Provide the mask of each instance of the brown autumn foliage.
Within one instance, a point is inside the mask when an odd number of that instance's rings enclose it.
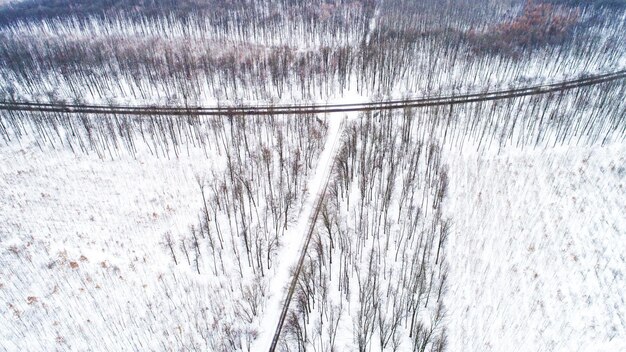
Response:
[[[517,17],[494,26],[483,32],[472,30],[468,31],[468,38],[476,51],[483,52],[494,52],[508,54],[515,54],[524,49],[552,44],[559,44],[568,38],[572,28],[578,21],[580,17],[580,12],[578,8],[570,9],[545,3],[536,3],[530,0],[525,5],[522,13]]]

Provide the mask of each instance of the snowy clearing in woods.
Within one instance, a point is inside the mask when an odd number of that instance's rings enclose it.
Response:
[[[483,156],[472,153],[461,155],[448,154],[450,182],[450,195],[444,207],[453,219],[452,234],[448,237],[449,290],[445,297],[450,351],[617,351],[626,349],[626,303],[624,294],[626,267],[626,145],[621,142],[604,147],[563,147],[552,149],[528,151],[508,151],[496,156]]]

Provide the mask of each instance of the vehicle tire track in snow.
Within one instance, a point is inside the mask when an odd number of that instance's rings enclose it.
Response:
[[[282,260],[271,289],[270,296],[260,328],[264,329],[256,340],[252,350],[256,351],[263,350],[269,346],[269,351],[275,351],[280,335],[297,282],[313,232],[314,226],[319,215],[329,181],[332,174],[339,142],[345,123],[346,119],[330,118],[329,120],[329,131],[325,147],[318,162],[315,174],[309,183],[309,194],[301,210],[299,223],[290,230],[288,235],[284,237],[287,241],[281,250]],[[286,260],[286,258],[297,258],[297,262]],[[289,282],[288,291],[283,291]],[[299,257],[295,256],[299,249]],[[301,234],[306,235],[300,238]]]

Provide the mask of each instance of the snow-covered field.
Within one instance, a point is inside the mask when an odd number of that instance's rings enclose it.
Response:
[[[602,147],[563,147],[540,151],[505,152],[498,156],[462,155],[448,154],[450,194],[443,207],[454,220],[447,247],[449,269],[449,289],[446,298],[449,351],[626,351],[626,193],[626,143],[616,143]]]
[[[101,350],[132,349],[160,349],[160,344],[188,332],[187,324],[191,323],[182,307],[195,308],[203,302],[185,295],[185,284],[195,280],[183,271],[172,269],[167,254],[161,247],[162,236],[166,231],[182,232],[196,218],[201,202],[193,185],[194,164],[192,159],[170,161],[147,157],[140,161],[129,159],[104,161],[95,156],[77,156],[67,151],[39,151],[31,142],[19,147],[2,147],[0,170],[2,209],[0,213],[0,301],[0,346],[7,351],[86,350],[97,348]],[[169,299],[165,296],[167,289],[177,293]],[[146,336],[161,336],[157,340]],[[179,284],[172,282],[177,275]]]

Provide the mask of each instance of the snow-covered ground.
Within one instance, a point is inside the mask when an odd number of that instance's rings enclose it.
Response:
[[[0,197],[2,204],[0,224],[0,349],[7,351],[88,350],[98,347],[102,350],[114,350],[124,345],[128,349],[159,349],[160,341],[144,338],[151,335],[186,332],[178,329],[186,320],[184,309],[173,310],[175,304],[168,302],[162,284],[169,279],[171,261],[161,247],[162,234],[167,231],[183,232],[196,217],[201,203],[192,181],[195,169],[192,157],[175,161],[146,157],[140,161],[129,159],[104,161],[95,156],[76,156],[67,151],[39,151],[31,142],[19,147],[3,147],[0,156]],[[182,272],[181,284],[188,280]]]
[[[348,351],[362,348],[404,351],[423,346],[432,351],[447,343],[449,351],[617,351],[626,349],[625,259],[626,167],[623,85],[614,84],[537,97],[445,107],[367,113],[352,120],[341,133],[340,116],[233,117],[197,119],[122,117],[106,120],[98,116],[15,114],[0,115],[4,133],[0,152],[0,351],[88,350],[158,350],[263,351],[269,345],[315,199],[339,136],[337,164],[288,316],[280,347],[331,346]],[[170,233],[174,246],[167,248],[166,234]],[[211,236],[222,236],[218,250]]]
[[[563,147],[541,151],[507,152],[494,156],[447,154],[451,187],[444,207],[453,219],[452,232],[448,239],[449,289],[446,298],[449,351],[626,351],[626,213],[626,143],[617,143],[604,147]]]
[[[289,231],[306,190],[301,188],[314,168],[326,133],[324,119],[311,117],[267,118],[228,121],[224,125],[208,119],[197,131],[205,134],[208,153],[200,146],[183,143],[178,157],[152,154],[139,137],[134,155],[117,148],[112,155],[73,153],[57,141],[37,145],[35,132],[0,147],[0,303],[0,350],[12,351],[83,350],[180,350],[207,349],[215,351],[249,350],[265,310],[266,291],[285,256],[275,253],[298,234]],[[198,176],[208,178],[206,192],[212,230],[219,228],[224,239],[223,248],[212,251],[205,232],[196,232],[200,241],[196,247],[189,227],[201,228],[205,206],[198,184]],[[254,185],[247,195],[255,206],[236,198],[236,191],[244,185]],[[254,241],[247,256],[243,245],[246,230]],[[222,185],[220,179],[235,171],[238,181]],[[263,256],[262,265],[245,261],[253,256]],[[168,247],[164,234],[170,234],[174,246]],[[293,204],[286,210],[282,194]],[[245,209],[245,219],[234,209]],[[256,185],[271,174],[270,182]],[[273,230],[285,226],[285,235]],[[273,242],[265,242],[269,231]]]

